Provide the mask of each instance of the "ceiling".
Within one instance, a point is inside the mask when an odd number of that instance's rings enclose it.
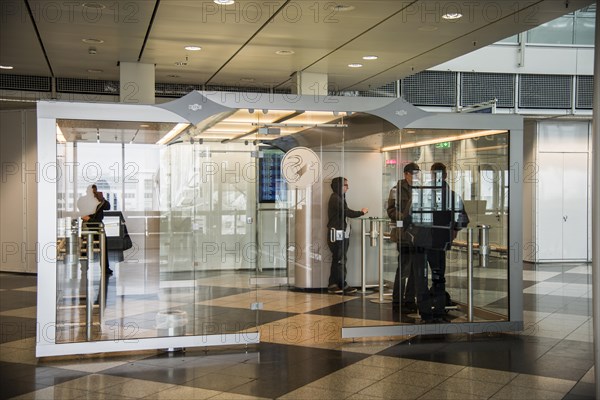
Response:
[[[437,65],[591,4],[594,0],[561,0],[393,1],[364,0],[360,1],[238,0],[232,5],[217,5],[211,0],[86,0],[61,2],[53,0],[1,0],[0,65],[15,67],[1,72],[8,74],[108,80],[119,80],[119,62],[155,63],[156,82],[284,89],[291,87],[291,75],[297,71],[327,74],[331,90],[368,90]],[[441,14],[462,12],[462,19],[444,20]],[[200,51],[185,50],[184,46],[200,46]],[[361,68],[349,68],[350,63],[361,63]],[[369,55],[377,56],[377,60],[362,60]],[[278,51],[288,52],[279,56]]]

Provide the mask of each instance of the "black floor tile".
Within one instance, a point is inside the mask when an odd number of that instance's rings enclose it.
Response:
[[[538,283],[539,282],[535,281],[524,280],[522,284],[523,285],[523,289],[525,289],[534,285]]]
[[[250,354],[239,349],[226,352],[215,350],[203,355],[199,352],[177,355],[157,355],[103,371],[102,374],[197,387],[214,390],[225,390],[235,393],[271,398],[275,398],[305,385],[324,376],[368,357],[368,355],[307,347],[263,343],[252,347]]]
[[[48,386],[36,383],[35,379],[25,381],[19,380],[7,381],[3,376],[0,380],[0,399],[8,399],[19,396],[38,390],[43,389]]]
[[[596,400],[595,389],[595,385],[590,383],[578,382],[571,390],[562,400]]]
[[[45,387],[52,386],[87,375],[88,373],[63,369],[53,367],[16,363],[0,362],[0,377],[1,381],[0,390],[0,398],[9,398],[41,389]]]
[[[256,379],[230,390],[234,393],[270,398],[275,398],[301,387],[369,356],[362,354],[296,346],[269,344],[260,345],[260,365],[266,366],[266,370]],[[280,368],[281,365],[294,366],[291,368]],[[276,358],[278,364],[272,364]]]
[[[0,289],[4,289],[8,290],[13,289],[17,289],[27,287],[37,286],[37,274],[30,274],[10,273],[0,272]]]
[[[574,358],[579,360],[592,361],[593,363],[594,359],[593,344],[588,342],[575,341],[569,340],[562,340],[547,353],[555,357]]]
[[[37,293],[35,292],[12,290],[5,290],[0,292],[0,312],[5,311],[29,307],[36,306],[37,302]]]
[[[28,338],[35,337],[36,335],[37,326],[36,319],[32,318],[25,318],[9,316],[0,316],[0,343],[5,343]]]
[[[360,296],[353,296],[350,300],[312,311],[308,314],[331,316],[353,318],[360,318],[374,320],[392,321],[392,304],[381,304],[373,303],[367,298]]]
[[[462,335],[449,335],[445,337],[418,337],[385,350],[377,354],[383,355],[482,368],[545,376],[558,378],[578,380],[585,374],[591,365],[589,360],[576,364],[580,369],[574,369],[556,362],[557,358],[548,357],[544,361],[543,356],[549,353],[559,341],[554,339],[505,334],[479,334],[466,337]],[[564,378],[567,374],[571,378]]]

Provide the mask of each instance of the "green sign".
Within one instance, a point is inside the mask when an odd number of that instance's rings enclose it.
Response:
[[[442,143],[437,143],[435,144],[435,148],[446,149],[451,147],[451,142],[440,142]]]

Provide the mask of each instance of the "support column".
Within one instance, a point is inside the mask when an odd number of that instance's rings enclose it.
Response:
[[[595,388],[596,398],[600,398],[600,369],[599,365],[600,359],[600,253],[600,114],[600,54],[598,47],[600,44],[600,18],[596,12],[595,28],[594,67],[593,102],[592,141],[592,236],[592,292],[593,314],[594,357],[595,373]],[[600,1],[596,1],[597,9]]]
[[[328,96],[328,77],[326,74],[306,72],[304,71],[297,71],[292,76],[292,86],[291,90],[293,94],[321,96]]]
[[[155,104],[155,65],[131,62],[120,62],[120,103],[147,104]]]

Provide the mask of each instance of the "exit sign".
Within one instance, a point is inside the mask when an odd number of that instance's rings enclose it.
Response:
[[[446,149],[451,147],[451,142],[440,142],[442,143],[437,143],[435,144],[435,148]]]

